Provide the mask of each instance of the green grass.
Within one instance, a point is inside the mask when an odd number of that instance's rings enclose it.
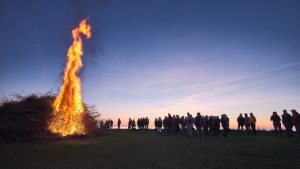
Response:
[[[102,137],[52,142],[36,143],[22,143],[0,144],[0,169],[14,168],[19,169],[32,169],[36,168],[41,169],[98,169],[114,168],[127,169],[147,168],[160,169],[180,169],[189,168],[194,169],[207,168],[211,169],[214,168],[218,169],[222,168],[235,169],[241,168],[248,169],[256,169],[299,168],[300,150],[300,138],[282,138],[267,134],[259,134],[256,136],[238,136],[232,133],[230,133],[228,141],[221,137],[205,137],[201,142],[195,137],[187,137],[183,135],[161,136],[153,132],[139,131],[115,130]]]

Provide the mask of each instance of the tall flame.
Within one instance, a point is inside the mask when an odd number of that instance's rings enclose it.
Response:
[[[71,46],[69,47],[67,55],[67,64],[64,72],[63,83],[60,92],[56,98],[53,104],[54,110],[53,117],[50,121],[49,128],[53,133],[59,133],[63,136],[74,134],[85,134],[85,128],[83,123],[83,119],[85,114],[85,109],[82,102],[81,89],[81,81],[77,74],[82,67],[83,66],[81,58],[83,54],[82,45],[82,40],[80,34],[82,34],[89,38],[91,37],[91,25],[87,24],[87,20],[85,19],[80,22],[79,27],[77,27],[72,30],[73,42]]]

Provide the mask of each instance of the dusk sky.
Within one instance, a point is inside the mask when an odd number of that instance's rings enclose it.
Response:
[[[236,119],[239,113],[248,113],[253,112],[257,119],[258,128],[269,128],[272,124],[269,119],[273,111],[277,111],[281,116],[283,108],[288,110],[295,109],[300,111],[300,1],[280,0],[264,1],[260,0],[244,1],[237,1],[145,0],[92,0],[83,2],[79,0],[59,1],[45,1],[41,0],[17,1],[0,0],[0,7],[0,64],[0,92],[8,95],[14,93],[25,95],[36,93],[45,93],[51,91],[55,93],[59,91],[66,62],[66,55],[68,48],[72,42],[71,30],[83,19],[89,17],[88,23],[92,24],[92,37],[84,41],[83,68],[81,72],[83,101],[88,104],[95,105],[104,119],[111,118],[115,121],[119,116],[125,126],[129,117],[135,118],[148,116],[152,122],[155,117],[162,117],[168,113],[183,115],[190,111],[194,116],[198,112],[204,115],[219,115],[226,113],[230,118],[232,127],[235,127]]]

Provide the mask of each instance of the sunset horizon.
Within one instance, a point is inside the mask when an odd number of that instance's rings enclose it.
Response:
[[[187,1],[154,1],[145,3],[133,0],[129,2],[101,1],[94,4],[88,1],[79,5],[74,1],[64,1],[58,9],[53,13],[54,4],[50,2],[31,2],[25,3],[21,6],[14,2],[3,3],[0,18],[1,22],[6,24],[1,26],[1,54],[0,89],[1,93],[8,96],[15,93],[23,95],[52,92],[57,95],[62,83],[62,75],[65,67],[67,51],[72,42],[70,30],[76,27],[82,19],[87,18],[93,27],[92,32],[93,36],[88,40],[83,40],[84,53],[82,57],[84,66],[79,74],[82,84],[82,101],[89,105],[95,105],[103,120],[112,119],[116,125],[118,117],[122,119],[122,125],[127,125],[129,118],[149,117],[150,122],[153,126],[154,118],[163,117],[168,114],[184,116],[189,111],[194,117],[198,111],[203,115],[218,115],[227,114],[230,119],[230,128],[237,129],[237,115],[252,112],[257,119],[257,128],[271,130],[273,126],[270,116],[274,110],[281,116],[284,108],[290,113],[291,109],[300,110],[300,91],[299,86],[300,78],[299,17],[300,13],[293,1],[285,3],[278,1],[272,3],[259,1],[247,2],[238,1],[220,2],[216,5],[210,2]]]

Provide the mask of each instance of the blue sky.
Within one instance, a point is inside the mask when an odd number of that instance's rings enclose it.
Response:
[[[66,52],[72,40],[71,31],[83,18],[90,17],[89,22],[92,26],[92,38],[84,41],[84,67],[80,74],[82,79],[83,95],[84,102],[96,105],[98,110],[103,113],[103,118],[122,118],[146,116],[152,118],[170,113],[183,115],[187,112],[219,115],[225,112],[231,117],[233,124],[239,113],[253,112],[258,118],[258,122],[261,127],[270,126],[269,117],[272,111],[277,111],[281,114],[282,109],[300,109],[300,19],[300,1],[202,1],[156,0],[152,1],[128,0],[93,0],[82,2],[78,0],[68,1],[42,1],[33,0],[25,2],[9,1],[0,1],[0,49],[1,53],[0,58],[0,90],[5,93],[20,93],[25,95],[32,93],[44,93],[51,90],[57,92],[61,84],[62,74],[66,60]]]

